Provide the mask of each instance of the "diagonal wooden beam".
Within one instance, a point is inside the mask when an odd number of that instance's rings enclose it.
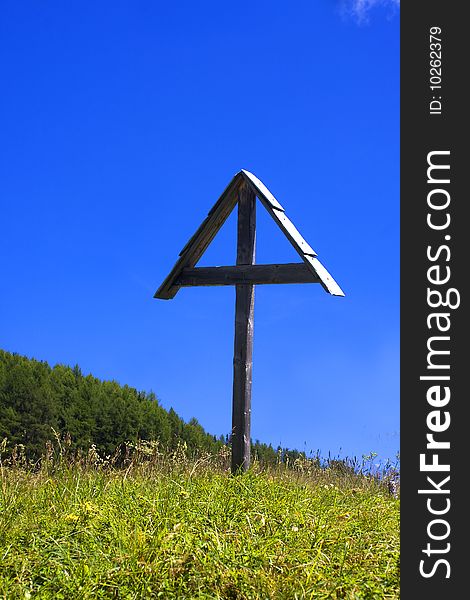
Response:
[[[272,217],[283,232],[300,255],[318,256],[313,249],[302,236],[295,226],[286,215],[284,209],[261,181],[251,173],[243,169],[241,172],[248,184],[252,189],[268,212]]]
[[[246,284],[258,285],[267,284],[320,283],[320,279],[303,263],[288,263],[286,264],[267,264],[209,267],[184,268],[174,284],[182,287],[197,286],[220,286]]]
[[[261,181],[255,175],[245,170],[241,171],[245,180],[252,189],[268,212],[281,229],[313,275],[319,278],[319,281],[324,289],[329,293],[336,296],[344,296],[344,293],[340,287],[320,261],[316,258],[317,254],[302,236],[295,226],[286,215],[284,209]]]
[[[337,296],[344,296],[344,293],[331,275],[317,258],[316,253],[299,232],[287,216],[283,208],[273,195],[256,176],[245,170],[241,170],[233,178],[218,200],[209,212],[206,218],[182,250],[178,260],[155,294],[154,298],[165,299],[171,299],[183,285],[187,286],[191,285],[185,278],[189,272],[182,276],[184,269],[193,269],[213,239],[228,217],[237,203],[239,191],[242,185],[247,184],[286,236],[304,262],[306,267],[328,293]],[[225,283],[195,283],[192,285],[230,285]],[[201,272],[191,274],[195,281],[203,276]],[[285,283],[305,283],[314,281],[285,281]],[[271,281],[276,284],[284,281]],[[271,283],[261,281],[257,283]]]
[[[155,294],[153,298],[166,299],[170,299],[174,297],[180,287],[175,283],[176,279],[185,267],[192,267],[196,264],[228,217],[237,203],[238,199],[238,189],[243,181],[243,177],[240,171],[233,178],[216,203],[211,209],[206,218],[198,229],[185,246],[181,252],[178,260]]]

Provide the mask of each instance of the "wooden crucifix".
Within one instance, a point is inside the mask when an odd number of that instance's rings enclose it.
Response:
[[[155,298],[172,299],[181,287],[202,286],[235,285],[236,291],[233,388],[232,427],[231,441],[232,449],[231,469],[233,474],[245,471],[250,467],[252,364],[254,313],[254,286],[261,284],[302,283],[319,283],[331,295],[344,296],[343,291],[316,257],[316,253],[302,237],[285,213],[284,209],[262,182],[250,172],[243,170],[236,174],[199,228],[182,250],[175,265],[155,294]],[[256,197],[281,229],[302,259],[300,263],[255,265],[256,213]],[[195,266],[237,203],[238,209],[237,259],[236,266],[204,267]]]

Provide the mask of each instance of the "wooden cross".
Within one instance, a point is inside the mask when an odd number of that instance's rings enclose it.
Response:
[[[336,296],[344,296],[343,291],[316,257],[316,253],[303,238],[285,213],[284,209],[261,181],[249,171],[243,170],[236,174],[199,228],[182,250],[175,265],[155,294],[155,298],[172,299],[181,287],[201,286],[236,285],[236,293],[232,425],[232,454],[231,469],[234,474],[248,470],[250,464],[250,438],[254,304],[254,285],[292,283],[320,283],[327,292]],[[278,225],[302,259],[301,263],[255,265],[256,209],[256,196]],[[195,267],[197,263],[234,208],[238,204],[237,266]]]

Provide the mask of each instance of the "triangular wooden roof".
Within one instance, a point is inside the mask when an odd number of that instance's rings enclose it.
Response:
[[[195,233],[181,251],[178,260],[155,294],[154,298],[165,299],[172,299],[181,287],[177,283],[183,269],[194,267],[205,251],[236,205],[238,200],[238,191],[243,182],[249,185],[260,201],[291,243],[308,268],[327,292],[336,296],[344,296],[343,291],[316,257],[316,253],[304,239],[287,216],[284,209],[274,196],[256,176],[245,170],[241,170],[232,179],[220,197],[209,212],[206,218]]]

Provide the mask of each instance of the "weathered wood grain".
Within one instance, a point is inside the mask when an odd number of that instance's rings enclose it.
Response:
[[[242,170],[245,179],[252,188],[263,205],[287,237],[313,275],[317,277],[323,288],[329,293],[336,296],[344,296],[344,293],[331,275],[317,258],[317,254],[309,244],[305,240],[294,225],[287,216],[282,206],[277,206],[278,202],[260,180],[246,170]]]
[[[204,274],[200,271],[196,271],[194,267],[230,214],[238,200],[238,194],[241,186],[245,184],[260,201],[291,243],[311,273],[313,278],[317,278],[327,292],[337,296],[344,296],[343,292],[331,275],[316,258],[317,254],[301,235],[285,213],[284,209],[261,181],[254,175],[246,170],[242,170],[234,176],[199,228],[185,246],[181,252],[178,260],[169,274],[156,292],[154,297],[162,299],[172,299],[182,286],[201,285],[240,285],[236,275],[228,273],[226,278],[214,272]],[[251,284],[276,283],[305,283],[314,281],[308,279],[306,275],[300,274],[301,280],[288,280],[292,273],[287,273],[279,276],[279,281],[265,281],[259,270],[260,281],[256,281],[256,276],[254,270],[243,276],[250,278]],[[210,282],[210,278],[217,278],[215,283]],[[201,283],[207,275],[207,283]],[[225,280],[233,282],[225,284]]]
[[[250,284],[238,284],[236,288],[235,331],[233,369],[234,367],[233,384],[232,430],[232,453],[231,470],[233,474],[246,471],[250,465],[252,366],[254,321],[254,286]],[[256,214],[256,197],[251,188],[245,185],[239,188],[238,209],[237,265],[252,265],[255,260]]]
[[[319,277],[313,274],[310,268],[305,263],[289,263],[285,264],[270,264],[206,267],[184,268],[174,284],[182,287],[199,286],[219,286],[245,284],[249,283],[253,285],[274,284],[315,283],[320,283]]]
[[[244,181],[240,171],[233,178],[216,203],[212,208],[204,221],[182,250],[178,260],[153,297],[160,299],[170,299],[174,297],[180,287],[174,283],[184,267],[193,267],[198,261],[228,217],[237,203],[237,194],[239,185]]]

